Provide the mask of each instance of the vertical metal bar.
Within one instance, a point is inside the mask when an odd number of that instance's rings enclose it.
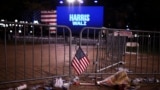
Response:
[[[23,37],[24,41],[23,47],[24,51],[24,79],[26,79],[26,55],[25,57],[26,51],[26,40],[25,33],[26,29],[25,31],[25,25],[24,27],[24,33]],[[21,28],[22,30],[22,27]]]
[[[5,33],[4,38],[4,42],[5,54],[5,79],[7,82],[7,69],[8,71],[7,62],[7,47],[6,34],[7,34],[6,32],[7,30],[6,29],[6,25],[5,23],[4,35]]]
[[[94,64],[97,64],[95,57],[95,50],[93,50],[93,60]],[[96,73],[96,68],[94,66],[92,69],[92,72]],[[96,33],[94,29],[94,37],[93,38],[95,42],[95,39],[96,41],[95,36]],[[95,49],[95,45],[93,45],[93,49]]]
[[[151,42],[151,40],[148,36],[147,38],[148,41],[147,46],[147,57],[146,55],[147,59],[146,68],[146,73],[150,73],[148,72],[149,70],[148,71],[149,67],[148,69],[149,63],[149,59],[150,51],[150,47],[149,49]],[[149,35],[149,32],[148,33]]]
[[[100,58],[101,67],[99,68],[104,67],[104,50],[105,50],[103,46],[103,40],[102,33],[102,29],[98,30],[100,31],[100,45],[99,50],[101,51],[99,51],[101,56],[100,56],[99,60]],[[102,75],[101,73],[101,77],[102,79]]]
[[[113,50],[115,49],[113,49],[115,45],[114,41],[115,43],[115,36],[112,34],[111,38],[109,42],[111,42],[111,46],[109,47],[111,47],[111,51],[108,52],[111,54],[111,58],[110,61],[111,63],[110,64],[112,65],[114,61],[114,54],[113,56],[114,52]],[[111,72],[112,74],[113,70],[112,68],[114,67],[111,67]],[[115,32],[113,31],[112,31],[113,33]],[[110,36],[109,35],[109,37],[110,37]]]
[[[33,25],[31,25],[32,31],[33,32],[32,35],[32,76],[34,79],[34,35],[35,29]]]
[[[121,37],[119,33],[118,36],[118,37],[116,41],[118,42],[117,45],[116,50],[117,48],[117,54],[118,54],[116,59],[118,60],[115,60],[119,62],[121,59],[121,54],[120,56],[121,52],[121,49],[119,49],[123,47],[121,45],[122,41],[121,43],[122,35]],[[119,64],[116,66],[119,67]],[[116,44],[116,43],[115,42],[115,44]]]
[[[87,46],[86,50],[87,48],[86,53],[87,55],[88,53],[89,41],[89,37],[90,29],[87,29],[87,42],[88,40],[87,45]]]
[[[65,42],[66,38],[65,40],[66,36],[65,38],[65,32],[63,27],[63,34],[64,40],[63,38],[64,42],[63,40],[64,48],[64,57],[63,70],[63,76],[65,74],[64,70],[65,71],[66,64],[66,60],[65,56],[67,56],[65,54],[66,50],[65,46]]]
[[[104,32],[105,36],[105,44],[106,42],[105,48],[106,48],[104,52],[105,52],[106,56],[106,58],[105,56],[106,62],[105,67],[107,67],[108,63],[109,54],[108,50],[109,50],[108,46],[109,48],[108,44],[109,46],[108,42],[109,30],[107,29],[105,29],[105,34]],[[107,71],[104,72],[107,73]]]
[[[130,52],[129,55],[129,69],[133,68],[131,67],[132,63],[132,53],[131,53],[133,48],[132,48],[129,47]],[[131,47],[132,47],[133,37],[132,39],[131,37],[129,42],[131,42],[130,45],[131,43]]]
[[[55,43],[55,58],[56,66],[55,64],[56,68],[56,76],[58,74],[57,63],[58,65],[57,58],[57,34],[56,32]]]
[[[87,42],[86,51],[85,53],[88,57],[89,50],[88,52],[90,42],[89,41],[89,37],[90,29],[87,29]],[[88,72],[88,70],[85,71]]]
[[[155,55],[154,57],[155,53],[155,46],[156,48],[155,44],[156,40],[155,39],[155,33],[153,33],[153,43],[152,50],[153,48],[152,53],[152,60],[153,58],[152,63],[152,73],[154,74],[155,71],[154,70],[155,64],[154,66],[155,60]]]
[[[160,74],[160,55],[159,57],[160,53],[160,34],[159,32],[157,37],[159,41],[158,48],[158,53],[157,51],[158,55],[158,74]]]
[[[16,25],[15,25],[14,29],[15,27],[14,32],[15,36],[14,34],[15,40],[14,38],[15,42],[15,79],[16,81],[17,69],[17,34],[16,36],[17,32]]]
[[[72,42],[70,40],[69,45],[69,78],[71,78],[72,72],[71,68],[71,64],[72,52],[72,47],[71,49],[72,45]],[[68,31],[69,29],[69,34],[70,38],[72,38],[72,34],[71,29],[67,27]]]
[[[49,37],[48,35],[49,42],[48,40],[49,44],[49,51],[48,49],[49,53],[49,73],[51,73],[50,67],[51,65],[50,52],[51,47],[50,43],[51,45],[50,39],[51,41],[50,29],[48,32]]]
[[[99,29],[99,33],[100,31],[99,36],[99,61],[100,65],[99,66],[99,70],[102,66],[103,68],[103,62],[102,59],[103,55],[102,51],[103,53],[102,49],[103,51],[102,46],[102,29]],[[102,75],[102,74],[101,73],[101,75]]]
[[[138,50],[135,52],[137,52],[136,55],[136,60],[137,58],[135,65],[136,63],[135,68],[135,73],[137,73],[138,63],[139,65],[139,59],[138,61],[139,57],[139,50],[140,45],[138,45],[138,49],[137,47]],[[134,37],[136,38],[136,42],[139,44],[139,40],[139,36],[136,36],[138,37]],[[136,34],[139,35],[139,32],[136,32]]]
[[[143,55],[142,53],[140,60],[141,58],[141,60],[140,73],[143,73],[143,60],[145,49],[145,41],[144,43],[145,39],[145,33],[147,32],[142,32],[142,45],[141,43],[142,47],[142,51]]]
[[[41,36],[40,35],[41,39],[40,37],[41,41],[41,67],[40,65],[41,71],[41,77],[43,77],[43,33],[42,26],[40,26]]]
[[[99,68],[99,31],[98,33],[98,41],[96,49],[96,60],[95,73],[96,73],[95,76],[95,84],[97,81],[97,71]]]

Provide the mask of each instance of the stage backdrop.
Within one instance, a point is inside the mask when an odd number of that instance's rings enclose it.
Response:
[[[65,25],[69,26],[72,30],[72,33],[75,34],[79,34],[80,30],[84,27],[88,26],[89,27],[103,27],[103,6],[57,6],[57,24],[60,25]],[[59,29],[58,31],[60,31]]]

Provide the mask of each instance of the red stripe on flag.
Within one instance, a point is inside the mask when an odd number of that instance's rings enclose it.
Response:
[[[84,72],[87,68],[89,64],[89,60],[80,47],[79,48],[76,52],[75,56],[72,61],[72,65],[73,67],[77,73],[79,75]]]
[[[77,64],[76,59],[74,59],[72,63],[73,66],[77,73],[79,74],[83,71],[79,68],[78,62]]]
[[[44,11],[46,10],[42,11],[41,12],[41,22],[45,23],[46,24],[53,25],[57,25],[57,19],[56,10]],[[56,31],[56,27],[51,27],[49,28],[50,32],[51,33],[55,33]]]

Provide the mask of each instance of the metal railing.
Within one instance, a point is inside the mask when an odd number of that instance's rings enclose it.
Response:
[[[104,75],[113,74],[119,70],[119,69],[123,69],[127,70],[128,74],[131,75],[136,75],[149,76],[159,75],[160,73],[160,65],[159,67],[160,61],[160,32],[152,31],[132,30],[119,29],[105,28],[90,27],[86,27],[81,30],[80,37],[79,45],[81,46],[86,53],[91,63],[84,74],[85,75]],[[126,46],[129,45],[131,46]]]
[[[120,69],[126,69],[129,75],[150,75],[155,76],[160,74],[160,32],[151,31],[131,30],[128,31],[124,29],[101,28],[93,27],[85,27],[81,30],[79,38],[75,37],[72,37],[72,33],[71,29],[66,26],[60,25],[52,26],[54,25],[38,24],[26,23],[4,22],[0,22],[0,23],[4,24],[0,26],[0,58],[1,62],[0,63],[0,71],[1,69],[0,78],[0,88],[3,88],[5,84],[24,82],[31,81],[50,79],[58,77],[71,77],[75,75],[75,72],[72,73],[71,61],[79,45],[87,56],[90,62],[90,63],[86,71],[81,75],[89,75],[97,77],[100,76],[113,74]],[[56,28],[56,31],[53,33],[50,32],[50,27]]]
[[[71,37],[72,39],[72,34],[70,28],[66,26],[60,25],[55,26],[43,24],[22,23],[8,22],[0,22],[4,25],[0,26],[0,51],[0,61],[1,59],[0,66],[0,72],[1,70],[0,77],[0,84],[3,87],[4,84],[15,83],[26,81],[30,81],[48,79],[46,78],[60,77],[58,76],[65,77],[65,76],[70,77],[71,75],[71,68],[70,64],[69,64],[72,57],[71,46],[72,42]],[[53,33],[50,32],[50,27],[53,27],[57,30]]]

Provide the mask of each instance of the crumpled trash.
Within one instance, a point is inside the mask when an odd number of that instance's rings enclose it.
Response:
[[[110,86],[119,85],[125,84],[126,85],[130,85],[130,80],[128,76],[127,75],[126,71],[122,70],[120,71],[119,71],[112,75],[108,77],[101,81],[97,81],[97,82],[98,85],[102,84]]]
[[[27,84],[22,84],[24,85],[21,85],[14,89],[17,90],[23,90],[27,88]]]
[[[60,77],[58,78],[56,78],[54,85],[53,85],[55,89],[58,88],[56,89],[60,88],[58,89],[68,90],[70,85],[71,85],[71,82],[64,82],[64,80]]]
[[[79,79],[79,77],[77,76],[75,76],[72,81],[74,85],[79,85],[80,84]]]
[[[37,85],[32,87],[28,90],[38,90],[41,86],[42,85]]]
[[[54,86],[54,87],[58,88],[62,88],[63,84],[63,81],[61,77],[60,78],[56,78],[56,80]]]
[[[63,89],[68,90],[71,84],[70,82],[68,83],[63,83]]]
[[[53,90],[53,87],[49,86],[45,86],[44,89],[45,90]]]
[[[143,82],[144,79],[142,78],[136,78],[132,80],[131,79],[131,84],[134,85],[138,85]]]
[[[116,68],[117,71],[122,71],[123,70],[127,72],[127,73],[131,73],[133,72],[129,70],[129,69],[121,67]]]

